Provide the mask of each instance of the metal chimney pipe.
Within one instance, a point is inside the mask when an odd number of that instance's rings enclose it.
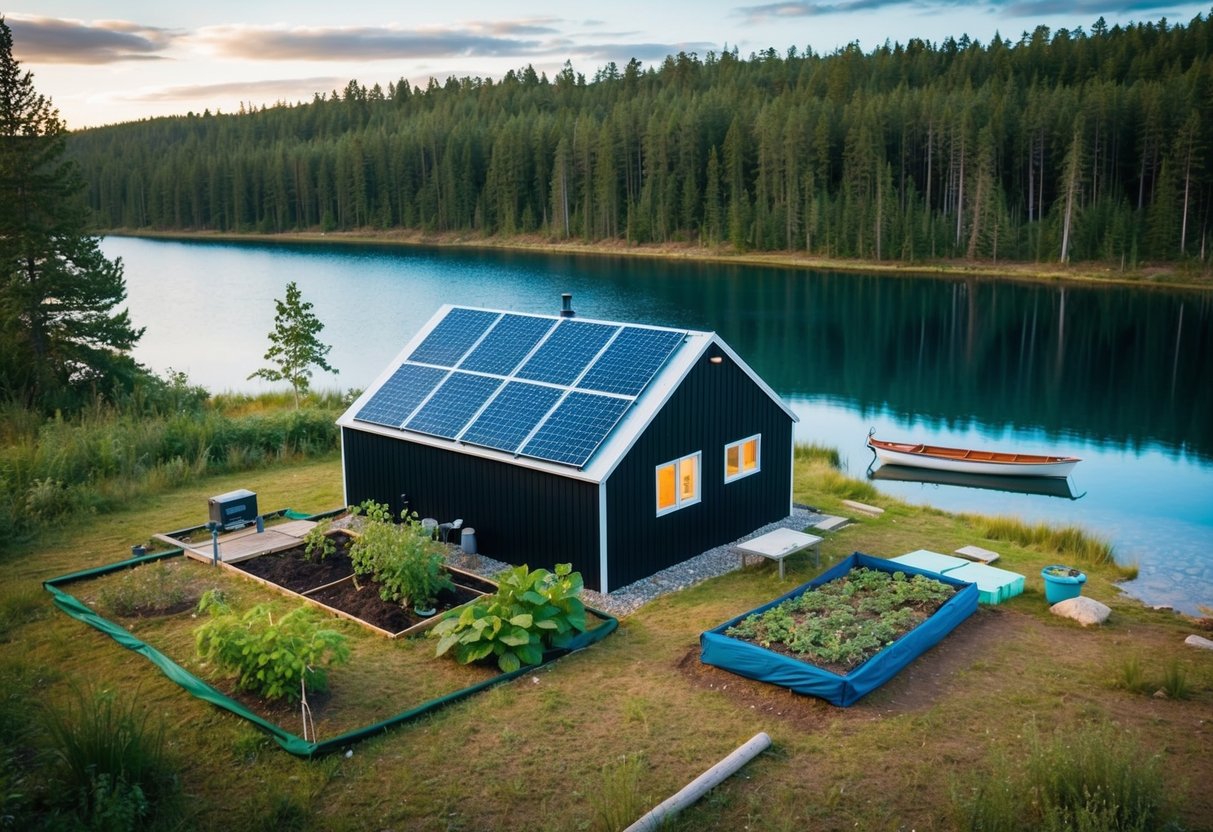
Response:
[[[567,292],[561,294],[562,302],[561,317],[572,317],[576,315],[572,307],[572,294]]]

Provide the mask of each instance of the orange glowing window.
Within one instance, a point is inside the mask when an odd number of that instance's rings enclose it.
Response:
[[[661,515],[700,502],[700,462],[701,454],[698,452],[658,466],[656,470],[657,514]]]
[[[724,479],[726,483],[760,471],[760,449],[761,439],[760,435],[756,435],[725,446],[725,475]]]

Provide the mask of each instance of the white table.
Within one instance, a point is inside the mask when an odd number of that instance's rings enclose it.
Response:
[[[823,538],[786,528],[780,528],[739,544],[733,547],[741,553],[743,567],[746,556],[753,555],[777,561],[779,565],[779,578],[784,579],[784,559],[790,555],[809,549],[814,551],[816,558],[816,565],[820,567],[820,554],[819,545]]]

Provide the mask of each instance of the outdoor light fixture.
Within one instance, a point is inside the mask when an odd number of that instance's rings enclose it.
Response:
[[[723,356],[719,355],[714,355],[709,358],[710,363],[718,365],[723,363]]]

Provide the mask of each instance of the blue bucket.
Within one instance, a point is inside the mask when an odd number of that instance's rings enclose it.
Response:
[[[1048,603],[1052,605],[1064,600],[1077,597],[1081,594],[1082,585],[1086,580],[1086,575],[1079,570],[1064,565],[1051,565],[1043,568],[1041,574],[1045,584],[1045,592]]]

